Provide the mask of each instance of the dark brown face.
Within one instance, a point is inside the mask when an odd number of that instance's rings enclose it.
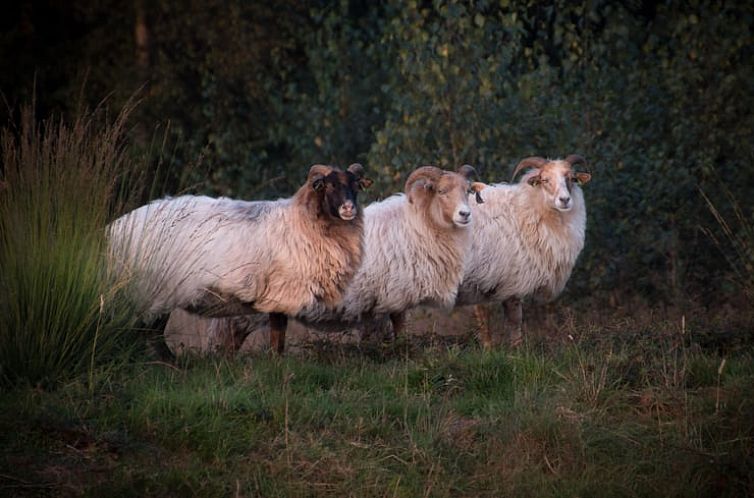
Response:
[[[320,194],[321,210],[334,218],[338,218],[347,221],[353,220],[358,214],[357,196],[359,191],[368,187],[373,182],[363,177],[363,168],[357,164],[353,164],[345,172],[333,167],[327,174],[319,175],[311,179],[312,189]]]

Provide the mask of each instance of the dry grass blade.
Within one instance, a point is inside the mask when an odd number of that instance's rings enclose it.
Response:
[[[751,223],[750,219],[743,211],[740,204],[733,196],[729,189],[723,186],[728,203],[733,212],[736,226],[732,226],[715,204],[701,188],[700,192],[723,235],[724,239],[720,240],[710,228],[704,226],[703,231],[708,235],[725,257],[736,277],[739,284],[749,298],[754,298],[754,227]]]

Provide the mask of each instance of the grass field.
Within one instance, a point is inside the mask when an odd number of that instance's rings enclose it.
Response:
[[[278,359],[261,353],[232,359],[191,357],[171,366],[143,358],[89,374],[51,391],[21,386],[3,392],[0,401],[0,491],[3,496],[729,496],[754,496],[754,344],[750,324],[745,318],[703,321],[615,316],[596,321],[586,318],[556,324],[564,333],[557,337],[532,336],[520,350],[482,352],[473,341],[418,335],[393,344],[358,347],[315,344],[301,354]]]
[[[155,362],[143,350],[144,334],[138,332],[137,310],[127,290],[131,281],[114,276],[106,257],[105,225],[138,199],[140,163],[127,154],[123,139],[127,109],[111,125],[102,125],[97,115],[66,124],[53,120],[38,126],[27,108],[19,130],[5,127],[0,134],[4,170],[0,188],[0,497],[233,496],[473,497],[754,496],[754,315],[750,309],[752,237],[721,222],[737,255],[731,262],[740,276],[741,301],[713,311],[687,303],[683,310],[653,308],[595,294],[578,307],[565,296],[547,308],[526,310],[527,341],[515,350],[480,351],[467,320],[414,321],[413,333],[395,342],[357,345],[319,341],[279,359],[261,351],[233,358],[185,356],[176,364]]]

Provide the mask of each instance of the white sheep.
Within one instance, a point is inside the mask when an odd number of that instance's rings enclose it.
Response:
[[[146,321],[181,307],[206,316],[225,316],[250,313],[269,313],[271,328],[271,345],[273,350],[283,352],[287,315],[295,315],[317,303],[335,306],[362,260],[363,220],[357,205],[357,191],[368,186],[371,181],[363,177],[363,167],[355,163],[345,171],[322,165],[312,165],[305,183],[292,198],[269,201],[248,202],[223,198],[215,199],[202,196],[184,196],[156,201],[135,210],[114,221],[109,228],[111,256],[118,268],[132,276],[135,294],[141,303]]]
[[[477,193],[486,185],[476,182],[470,184],[469,179],[474,172],[472,166],[464,165],[456,173],[429,166],[420,167],[410,175],[404,187],[405,195],[397,194],[383,201],[370,204],[364,211],[364,255],[362,264],[347,288],[342,301],[335,307],[321,301],[304,308],[296,315],[296,319],[314,328],[326,330],[340,330],[355,325],[376,320],[386,315],[391,318],[395,335],[400,333],[403,326],[403,312],[407,309],[422,304],[447,307],[452,307],[456,301],[458,286],[464,273],[464,265],[470,248],[472,211],[467,198],[468,191]],[[220,339],[220,344],[238,346],[249,333],[263,325],[253,317],[238,317],[231,319],[205,320],[204,329],[217,341],[217,335],[232,333],[235,337]]]
[[[465,164],[456,173],[429,166],[420,167],[410,175],[404,187],[405,195],[399,194],[365,207],[365,252],[363,262],[347,289],[342,302],[334,308],[318,304],[303,311],[296,319],[315,326],[331,321],[336,326],[346,323],[359,323],[383,315],[389,315],[393,323],[395,333],[400,334],[403,325],[402,312],[417,305],[452,307],[455,302],[471,242],[472,211],[467,200],[467,192],[479,192],[485,185],[479,182],[469,183],[475,169]]]
[[[586,210],[582,191],[580,187],[591,179],[591,174],[573,169],[577,164],[587,164],[582,156],[570,155],[563,160],[547,160],[540,157],[532,157],[522,160],[514,170],[513,179],[521,171],[531,169],[517,184],[492,184],[481,192],[486,203],[473,207],[475,226],[471,251],[465,274],[458,294],[457,305],[475,305],[475,313],[479,321],[481,342],[485,348],[493,345],[488,323],[489,311],[483,304],[501,302],[504,308],[505,319],[510,330],[509,344],[516,345],[522,341],[521,325],[522,319],[521,300],[525,298],[547,301],[554,299],[561,293],[584,246],[586,219]]]

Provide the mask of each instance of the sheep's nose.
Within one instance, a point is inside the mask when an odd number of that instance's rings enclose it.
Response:
[[[564,196],[566,197],[559,197],[560,202],[565,205],[566,203],[567,205],[570,201],[570,197],[568,196]]]
[[[349,221],[354,218],[355,218],[357,209],[354,203],[350,200],[343,203],[338,210],[340,215],[343,220]]]
[[[461,217],[465,220],[466,220],[471,216],[471,212],[467,210],[460,210],[458,213],[460,217]]]

